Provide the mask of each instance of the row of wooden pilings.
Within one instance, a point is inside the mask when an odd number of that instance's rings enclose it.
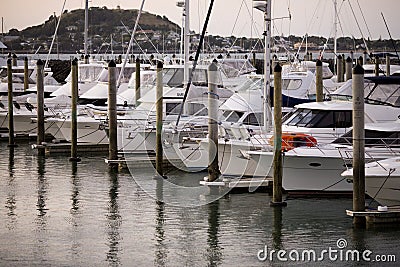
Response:
[[[353,211],[364,211],[365,207],[364,132],[364,94],[363,90],[364,70],[359,62],[352,70],[353,104],[353,174],[354,178],[353,185]],[[274,140],[273,181],[273,194],[271,206],[285,206],[286,202],[282,198],[282,162],[283,156],[281,147],[282,141],[282,69],[279,63],[274,66]],[[209,67],[208,71],[209,123],[209,154],[208,181],[215,181],[220,175],[218,160],[218,128],[217,113],[218,109],[217,66],[214,61]],[[112,60],[108,66],[109,76],[108,99],[109,141],[109,160],[118,160],[116,97],[117,93],[116,76],[116,63]],[[163,156],[161,136],[162,132],[163,108],[163,66],[160,61],[157,66],[156,99],[156,169],[157,175],[163,177]],[[71,65],[72,77],[71,93],[72,97],[71,128],[71,161],[80,161],[77,152],[77,112],[78,90],[78,60],[73,60]],[[44,147],[40,147],[45,140],[44,117],[44,90],[43,79],[44,62],[38,59],[37,66],[37,113],[38,133],[37,140],[39,155],[45,155]],[[13,106],[12,69],[10,58],[7,62],[8,74],[9,146],[15,146],[13,127]],[[316,100],[319,102],[323,101],[322,62],[317,59],[316,66],[316,75],[317,95]],[[136,100],[140,98],[140,62],[136,61],[137,72],[136,81]],[[365,225],[365,217],[354,217],[354,225]],[[112,161],[109,168],[115,168],[119,165]]]

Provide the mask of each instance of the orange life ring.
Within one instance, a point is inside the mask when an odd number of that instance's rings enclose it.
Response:
[[[317,145],[317,140],[312,136],[307,134],[301,133],[283,133],[282,136],[282,151],[288,151],[294,148],[299,147],[307,146],[308,147],[312,147]],[[271,137],[269,140],[270,145],[274,146],[274,137]]]

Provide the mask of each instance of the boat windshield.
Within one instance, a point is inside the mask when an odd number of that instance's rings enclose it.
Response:
[[[135,70],[135,67],[126,67],[123,72],[121,83],[128,83],[130,78],[132,74]],[[102,71],[99,76],[99,82],[108,82],[108,80],[109,76],[108,71]],[[118,78],[121,70],[121,67],[116,67],[116,75]]]
[[[351,111],[327,110],[298,109],[297,110],[285,117],[284,125],[312,128],[347,128],[352,126],[352,115]]]
[[[400,132],[396,131],[379,131],[375,130],[365,129],[365,145],[368,146],[375,146],[396,147],[400,147]],[[333,143],[340,144],[352,145],[353,139],[352,140],[353,132],[352,130],[333,141]]]
[[[393,106],[400,107],[400,79],[397,77],[378,77],[372,78],[373,77],[364,80],[364,94],[365,102],[372,104],[380,104]],[[349,100],[352,99],[352,85],[351,81],[348,81],[340,88],[331,94],[331,99],[345,99]]]

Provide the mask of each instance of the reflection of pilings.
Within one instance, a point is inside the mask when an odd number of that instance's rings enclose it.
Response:
[[[7,222],[7,228],[10,229],[14,228],[17,218],[17,216],[15,212],[16,208],[16,203],[14,179],[15,168],[14,153],[14,147],[10,147],[9,152],[9,166],[8,164],[9,179],[7,185],[7,199],[5,205],[7,209],[7,216],[9,220]]]
[[[208,246],[207,251],[208,266],[220,266],[222,259],[222,254],[221,249],[218,238],[220,222],[219,200],[217,200],[208,204],[208,208],[209,212],[208,217],[208,229],[207,234],[208,232],[207,242]]]
[[[72,202],[71,213],[78,211],[79,207],[79,180],[77,176],[77,162],[73,161],[71,163],[71,171],[72,185],[73,185],[71,197]]]
[[[155,258],[154,262],[156,266],[166,266],[167,258],[167,251],[166,247],[164,243],[165,239],[164,222],[165,224],[165,206],[163,200],[163,185],[164,181],[162,177],[156,177],[156,199],[157,197],[156,204],[156,228],[155,226],[156,232],[155,234],[156,242]]]
[[[120,249],[119,244],[121,239],[119,231],[121,223],[121,217],[119,213],[118,199],[119,195],[119,190],[118,173],[111,171],[109,173],[110,180],[109,197],[108,216],[107,214],[108,223],[108,227],[107,231],[108,235],[109,246],[109,250],[107,254],[107,261],[118,266],[120,263],[119,253]]]
[[[39,211],[38,217],[42,219],[43,216],[47,214],[46,202],[47,196],[46,198],[47,188],[47,184],[46,180],[44,176],[46,171],[45,170],[45,164],[46,158],[42,156],[38,156],[37,159],[37,163],[38,183],[38,188],[37,193],[38,191],[37,207],[38,213]]]

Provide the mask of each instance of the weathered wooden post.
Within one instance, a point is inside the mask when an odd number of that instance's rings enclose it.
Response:
[[[26,91],[29,87],[29,77],[28,62],[28,58],[26,57],[24,57],[24,91]]]
[[[390,59],[390,57],[387,53],[386,58],[386,76],[390,76],[391,72]]]
[[[85,55],[84,58],[84,64],[89,64],[89,55]]]
[[[363,53],[363,57],[362,55],[363,59],[363,64],[367,64],[367,53],[365,50]],[[363,66],[362,64],[361,66]]]
[[[135,72],[135,105],[138,106],[139,104],[139,100],[141,96],[140,85],[141,87],[141,83],[140,66],[140,60],[138,56],[136,59],[135,65],[136,63]]]
[[[37,139],[38,151],[38,155],[43,156],[45,155],[45,149],[43,146],[43,142],[45,142],[45,137],[44,114],[44,63],[40,58],[37,62],[37,80],[36,78],[37,84]]]
[[[282,68],[279,63],[274,67],[274,143],[273,174],[273,196],[271,201],[270,206],[285,206],[288,204],[282,201],[282,166],[283,162],[282,153]]]
[[[364,62],[364,60],[362,56],[360,56],[357,61],[357,62],[356,66],[358,63],[358,65],[363,66]]]
[[[217,66],[215,62],[212,62],[208,69],[208,134],[209,150],[208,173],[208,181],[211,182],[216,180],[220,176],[220,172],[218,162],[218,107],[217,82]]]
[[[253,52],[252,57],[252,63],[255,68],[256,66],[256,54],[257,53]]]
[[[344,82],[344,74],[343,63],[343,59],[341,55],[340,54],[337,58],[337,82]]]
[[[349,57],[347,57],[346,62],[346,66],[345,70],[346,74],[346,81],[350,79],[352,79],[352,75],[353,63],[352,59]]]
[[[313,56],[312,52],[309,52],[309,55],[308,60],[311,61],[313,60]]]
[[[316,62],[316,102],[322,102],[324,97],[323,92],[323,76],[322,61],[318,59]]]
[[[77,153],[77,140],[78,136],[77,129],[77,113],[78,91],[78,61],[79,60],[75,59],[72,61],[71,68],[71,154],[70,161],[76,161],[76,162],[80,161],[80,158],[78,158]]]
[[[352,87],[353,99],[353,211],[357,212],[361,211],[365,211],[365,151],[364,115],[364,69],[358,64],[353,71]],[[365,217],[354,216],[353,221],[354,225],[361,226],[365,225]]]
[[[156,167],[157,175],[163,177],[163,158],[162,135],[163,113],[163,66],[162,62],[158,62],[157,66],[156,89]]]
[[[10,147],[14,147],[16,146],[15,142],[14,129],[14,122],[13,101],[13,91],[12,70],[12,59],[8,59],[7,62],[7,72],[8,92],[8,126],[9,132],[8,130],[9,136],[9,142],[8,146]]]
[[[350,51],[350,57],[352,62],[354,62],[354,52],[352,51]]]
[[[375,76],[379,76],[379,57],[377,56],[375,56],[375,62],[374,60],[375,64],[375,68],[374,70]]]
[[[114,61],[110,61],[108,65],[109,82],[108,85],[108,104],[109,136],[109,161],[110,159],[109,166],[111,168],[117,168],[118,164],[114,161],[118,159],[118,154],[117,131],[117,113],[116,109],[117,103],[117,88],[116,81],[117,83],[116,64]]]
[[[12,64],[13,66],[17,66],[18,64],[17,60],[18,58],[16,54],[14,53],[12,57]]]

